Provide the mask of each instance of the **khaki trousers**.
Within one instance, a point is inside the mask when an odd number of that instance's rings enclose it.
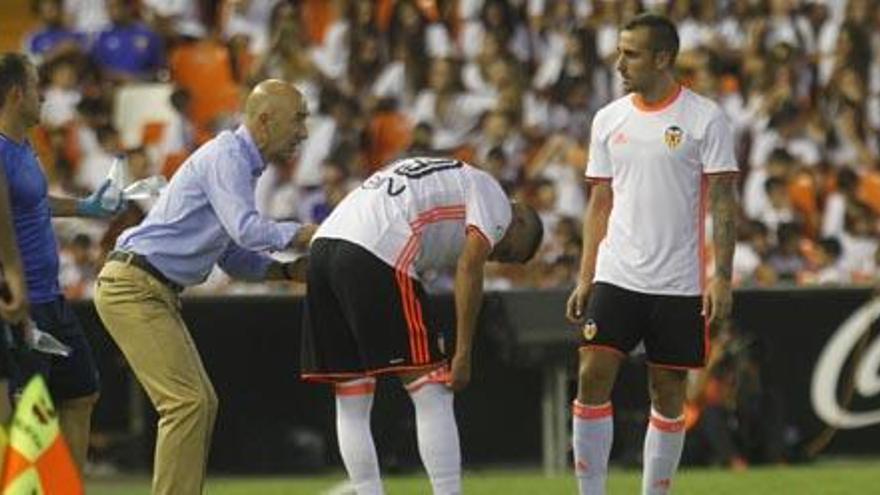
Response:
[[[189,495],[202,493],[207,459],[218,406],[217,396],[181,314],[179,297],[175,292],[137,267],[118,261],[108,261],[99,274],[95,294],[95,305],[103,324],[125,356],[135,375],[145,389],[159,415],[153,481],[153,495]]]

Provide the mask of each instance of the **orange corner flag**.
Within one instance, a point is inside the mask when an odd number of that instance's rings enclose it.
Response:
[[[56,411],[52,403],[44,380],[39,376],[35,376],[27,385],[16,408],[9,434],[9,443],[0,481],[0,494],[5,495],[80,495],[84,494],[82,481],[61,433]]]

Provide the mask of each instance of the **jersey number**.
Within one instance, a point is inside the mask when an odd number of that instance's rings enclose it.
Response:
[[[413,179],[421,178],[443,170],[456,169],[462,167],[462,161],[439,158],[422,158],[408,160],[392,169],[396,175],[401,175]]]

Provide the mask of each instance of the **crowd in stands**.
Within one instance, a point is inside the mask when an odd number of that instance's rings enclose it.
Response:
[[[269,216],[319,223],[351,188],[390,159],[417,154],[451,154],[492,172],[511,195],[538,208],[548,234],[537,260],[523,268],[493,268],[489,282],[494,289],[569,287],[573,282],[580,256],[581,219],[589,189],[583,179],[592,117],[599,108],[623,94],[615,68],[617,31],[624,20],[645,9],[664,12],[677,23],[682,44],[678,62],[681,82],[718,102],[732,121],[741,169],[741,210],[734,280],[739,286],[812,285],[871,283],[880,267],[880,153],[880,3],[876,0],[229,0],[195,2],[170,0],[33,0],[33,13],[40,25],[23,40],[23,49],[39,64],[45,101],[41,128],[34,137],[55,191],[80,195],[99,186],[115,156],[126,155],[134,179],[160,173],[170,178],[192,150],[215,134],[238,124],[241,98],[255,82],[271,77],[293,82],[307,97],[310,110],[309,137],[289,163],[269,168],[258,185],[257,207]],[[88,297],[95,270],[121,230],[142,218],[150,201],[135,202],[109,226],[67,222],[58,226],[63,248],[62,281],[70,297]],[[201,292],[280,291],[280,287],[243,288],[217,273]],[[443,289],[450,281],[440,273],[429,285]]]

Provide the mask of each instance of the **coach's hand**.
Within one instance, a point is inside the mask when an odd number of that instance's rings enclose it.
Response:
[[[711,280],[708,290],[703,297],[703,304],[702,313],[708,324],[712,325],[729,317],[732,309],[732,293],[730,281],[723,278],[716,277]]]
[[[583,321],[586,304],[588,300],[591,284],[586,282],[579,282],[568,299],[566,309],[566,316],[569,321],[573,323],[579,323]]]
[[[470,381],[471,375],[471,360],[469,356],[464,356],[456,354],[452,360],[449,380],[447,386],[454,391],[459,391],[466,387]]]
[[[310,242],[318,227],[316,224],[303,224],[296,233],[290,244],[291,247],[299,251],[303,251],[307,250]]]

